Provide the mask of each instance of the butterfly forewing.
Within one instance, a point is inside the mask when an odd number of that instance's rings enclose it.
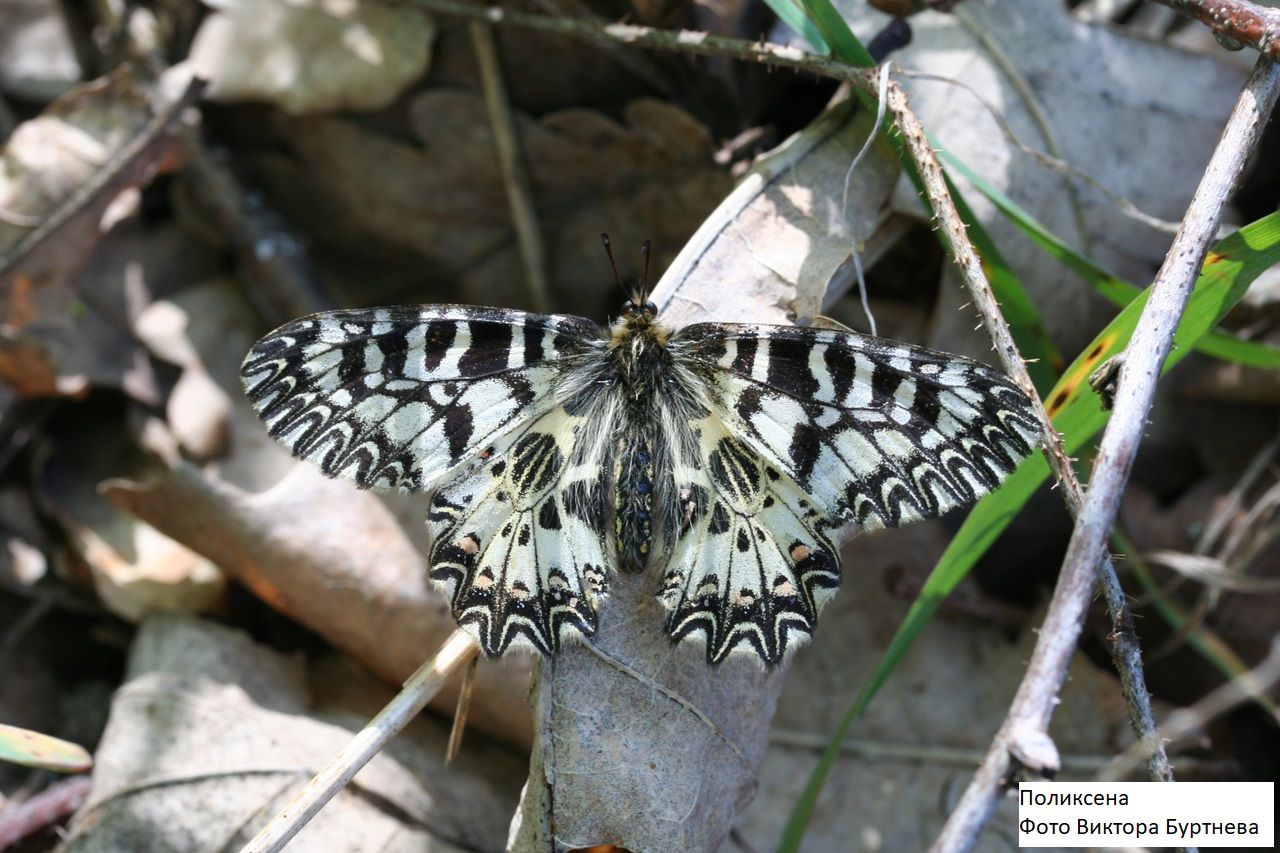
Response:
[[[556,405],[562,364],[584,354],[600,337],[600,327],[581,318],[532,315],[514,311],[456,306],[333,311],[301,318],[278,329],[254,345],[241,368],[248,396],[272,433],[296,455],[317,463],[327,475],[353,480],[363,487],[381,486],[426,492],[442,482],[454,468],[519,424],[542,415]]]
[[[996,486],[1035,445],[1039,429],[1027,396],[1002,373],[961,357],[848,332],[787,327],[701,324],[684,328],[671,344],[707,366],[708,390],[714,410],[746,445],[788,475],[834,520],[864,529],[899,526],[970,503]]]

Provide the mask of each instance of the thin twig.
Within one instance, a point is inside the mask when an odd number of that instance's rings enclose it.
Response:
[[[969,850],[992,812],[1020,744],[1043,737],[1084,621],[1099,565],[1147,418],[1160,370],[1228,198],[1234,190],[1280,90],[1280,67],[1263,58],[1246,84],[1157,277],[1129,345],[1119,379],[1113,413],[1100,443],[1088,492],[1073,531],[1053,599],[1025,677],[989,753],[933,846],[934,851]],[[1160,742],[1152,734],[1143,748],[1153,748]]]
[[[465,669],[463,675],[463,681],[460,689],[445,756],[445,765],[451,764],[456,758],[460,751],[471,703],[477,666],[479,661],[479,657],[473,657]]]
[[[0,849],[5,849],[48,828],[77,811],[88,797],[92,787],[92,778],[86,774],[59,781],[25,801],[11,803],[0,815]]]
[[[846,738],[840,745],[841,752],[873,761],[897,762],[960,767],[971,770],[979,765],[985,753],[982,749],[940,746],[935,744],[918,744],[888,741],[866,738]],[[806,749],[821,752],[828,746],[830,739],[827,735],[815,732],[791,731],[774,728],[770,734],[770,744],[796,749]],[[1099,773],[1116,759],[1113,755],[1068,755],[1062,756],[1062,771],[1084,774]]]
[[[330,799],[338,793],[427,703],[440,689],[449,676],[479,654],[480,647],[470,635],[458,628],[445,642],[438,653],[405,682],[404,687],[370,723],[357,733],[343,750],[319,773],[252,839],[242,848],[241,853],[273,853],[282,849]]]
[[[1280,9],[1262,7],[1243,0],[1152,0],[1195,19],[1209,27],[1224,46],[1239,48],[1245,46],[1253,47],[1272,60],[1280,61]]]
[[[529,289],[531,308],[543,314],[551,310],[546,265],[546,254],[535,208],[530,180],[522,159],[514,121],[509,108],[491,25],[474,19],[469,26],[471,41],[476,56],[503,180]]]

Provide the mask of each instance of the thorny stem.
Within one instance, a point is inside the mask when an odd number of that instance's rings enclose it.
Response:
[[[1245,0],[1153,0],[1199,21],[1212,29],[1218,40],[1226,46],[1237,48],[1248,46],[1258,50],[1263,56],[1280,62],[1280,9],[1261,7]]]

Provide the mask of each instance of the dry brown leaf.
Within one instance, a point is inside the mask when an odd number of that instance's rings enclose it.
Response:
[[[436,89],[415,98],[410,106],[410,124],[422,145],[411,145],[342,120],[313,118],[282,123],[283,140],[293,149],[288,160],[268,155],[258,162],[273,197],[317,244],[351,263],[348,281],[353,300],[359,303],[449,301],[509,306],[529,303],[485,105],[479,93]],[[652,239],[655,269],[660,269],[730,187],[729,175],[713,162],[708,136],[687,114],[671,106],[640,102],[626,110],[635,122],[659,119],[668,129],[660,132],[583,109],[554,113],[536,120],[517,114],[516,128],[531,175],[542,234],[546,243],[553,303],[594,317],[615,309],[620,293],[598,306],[581,304],[585,278],[607,281],[611,277],[599,247],[598,233],[608,230],[620,252]]]
[[[374,110],[387,105],[427,69],[435,27],[431,17],[410,5],[351,0],[223,0],[208,3],[217,10],[203,22],[190,52],[193,72],[211,81],[209,97],[217,101],[268,101],[293,114],[346,110]]]
[[[115,695],[110,721],[97,751],[93,793],[78,815],[64,849],[78,853],[135,849],[141,837],[150,849],[199,850],[237,849],[352,737],[375,707],[390,699],[391,691],[352,667],[330,660],[308,667],[301,658],[261,647],[242,634],[208,622],[157,616],[144,623],[130,656],[128,681]],[[499,849],[504,828],[490,816],[509,813],[517,794],[522,758],[506,749],[470,740],[456,764],[443,766],[448,724],[424,716],[415,721],[297,836],[295,848],[351,851]]]
[[[108,162],[151,118],[150,101],[136,85],[128,71],[119,71],[101,80],[79,86],[51,103],[38,117],[21,123],[7,140],[0,161],[0,207],[6,215],[0,219],[0,249],[9,249],[31,229],[14,223],[14,219],[38,223],[99,172]]]
[[[164,611],[193,613],[207,611],[221,602],[226,580],[212,562],[143,522],[114,510],[94,488],[101,480],[122,476],[140,477],[157,468],[159,461],[142,449],[139,435],[132,434],[120,406],[83,406],[52,423],[48,458],[41,472],[40,497],[66,533],[71,549],[89,570],[96,593],[109,610],[132,622],[151,612]],[[149,428],[164,430],[157,422]]]

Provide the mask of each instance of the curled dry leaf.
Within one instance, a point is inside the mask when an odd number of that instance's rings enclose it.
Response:
[[[343,0],[228,0],[209,4],[218,9],[202,23],[191,50],[192,71],[212,82],[208,97],[220,101],[268,101],[293,114],[343,110],[373,110],[387,105],[426,70],[435,27],[431,18],[411,5]]]
[[[130,656],[128,681],[115,695],[109,724],[97,752],[93,792],[73,825],[65,849],[78,852],[135,849],[141,837],[151,849],[218,850],[237,849],[350,739],[392,692],[352,667],[329,661],[307,669],[299,656],[285,655],[256,644],[240,633],[209,623],[175,617],[154,617],[142,625]],[[415,721],[302,831],[295,848],[376,852],[389,849],[492,850],[502,848],[503,830],[491,815],[509,813],[517,795],[521,759],[506,748],[465,743],[458,763],[442,765],[449,725],[425,716]],[[307,684],[329,685],[319,695],[311,693]]]
[[[665,611],[655,597],[654,575],[615,573],[592,643],[565,644],[556,658],[541,663],[533,694],[536,737],[529,779],[513,834],[515,849],[587,846],[605,841],[632,850],[715,849],[727,838],[735,816],[756,793],[760,763],[786,665],[766,671],[755,662],[735,657],[711,670],[694,644],[672,645],[663,628]],[[786,323],[801,298],[820,304],[830,275],[849,254],[851,231],[867,234],[892,190],[896,171],[871,158],[855,173],[846,215],[842,200],[848,162],[865,140],[871,121],[855,118],[849,106],[840,106],[759,166],[703,225],[658,285],[653,297],[674,325],[704,320]]]

